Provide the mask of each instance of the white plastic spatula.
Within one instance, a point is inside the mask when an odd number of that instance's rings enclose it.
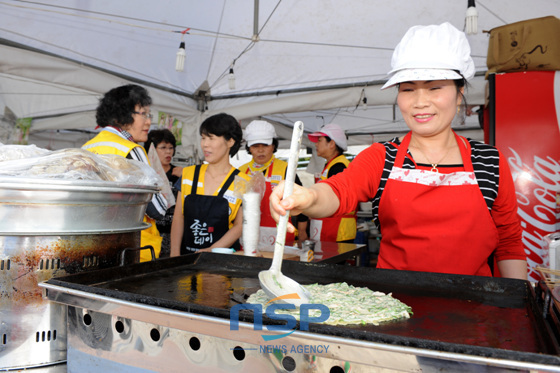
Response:
[[[261,287],[271,300],[280,297],[277,301],[285,303],[289,303],[298,306],[304,303],[308,303],[310,295],[308,291],[302,287],[299,283],[281,273],[281,266],[283,258],[289,211],[284,216],[280,216],[277,228],[277,233],[272,264],[269,270],[259,272],[259,279]],[[295,176],[297,166],[300,147],[302,141],[303,125],[302,121],[297,121],[294,125],[290,150],[290,154],[283,192],[283,198],[290,196],[293,192]]]

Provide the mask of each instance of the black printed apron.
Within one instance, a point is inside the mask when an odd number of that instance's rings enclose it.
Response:
[[[200,165],[197,165],[195,170],[190,194],[185,197],[184,204],[184,231],[181,249],[181,255],[191,253],[211,246],[226,234],[229,229],[229,220],[230,210],[228,201],[223,196],[233,181],[239,170],[234,170],[224,184],[216,196],[201,195],[197,194]],[[239,244],[237,241],[233,247],[238,249]]]

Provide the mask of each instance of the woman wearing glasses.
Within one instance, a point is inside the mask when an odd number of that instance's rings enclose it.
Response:
[[[151,144],[154,144],[155,149],[161,162],[162,167],[172,188],[182,175],[182,167],[175,166],[171,162],[176,150],[176,141],[175,137],[171,131],[167,129],[157,129],[149,132],[147,140],[144,145],[146,152],[148,152]]]
[[[167,179],[176,199],[180,184],[176,187],[176,183],[181,177],[183,168],[172,164],[171,162],[175,154],[176,146],[176,141],[175,137],[171,131],[167,129],[157,129],[149,132],[147,140],[143,146],[148,153],[151,145],[153,144],[163,169],[166,173]],[[162,237],[162,243],[160,257],[168,257],[170,253],[170,233],[174,210],[174,206],[169,207],[165,215],[162,219],[156,219],[156,225]]]
[[[101,99],[96,111],[96,119],[98,127],[104,128],[96,136],[84,144],[82,148],[97,154],[117,154],[126,158],[150,164],[144,148],[138,143],[147,141],[151,123],[152,115],[149,110],[152,100],[145,88],[137,85],[125,85],[109,90]],[[159,193],[154,195],[146,210],[145,222],[150,223],[151,227],[141,231],[141,246],[152,245],[158,258],[161,248],[161,237],[156,227],[155,220],[161,218],[165,215],[168,206],[164,196]],[[142,250],[140,260],[143,261],[152,259],[148,250]]]

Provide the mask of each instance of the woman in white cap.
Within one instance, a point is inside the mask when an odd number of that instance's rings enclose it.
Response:
[[[277,187],[270,198],[274,217],[289,210],[293,213],[302,212],[311,217],[322,217],[347,213],[361,201],[372,200],[374,218],[382,234],[377,268],[382,268],[486,276],[497,275],[527,280],[527,264],[521,241],[521,229],[517,214],[517,203],[511,174],[506,160],[498,150],[493,147],[459,136],[451,129],[452,120],[465,104],[463,94],[467,80],[474,76],[474,64],[470,56],[470,47],[465,35],[448,23],[439,25],[417,26],[410,28],[394,51],[390,78],[383,88],[397,86],[397,103],[410,132],[404,136],[384,143],[377,143],[360,153],[344,172],[306,189],[298,187],[291,196],[282,201],[283,185]],[[497,265],[493,274],[489,258],[493,256]]]
[[[347,149],[347,139],[344,130],[337,124],[331,123],[324,126],[318,131],[308,135],[309,140],[315,143],[317,155],[322,158],[326,159],[326,163],[319,177],[315,179],[316,183],[322,180],[325,180],[343,171],[348,167],[349,163],[348,159],[343,154]],[[310,226],[310,238],[316,241],[345,242],[353,242],[356,236],[356,216],[355,209],[347,214],[322,218],[311,219]]]
[[[277,150],[279,142],[273,125],[267,121],[261,120],[253,120],[246,128],[244,132],[244,137],[246,141],[246,149],[248,153],[252,155],[253,159],[249,162],[239,167],[240,172],[249,175],[259,172],[264,173],[266,184],[266,189],[261,202],[261,215],[260,240],[261,244],[274,247],[276,236],[276,222],[272,217],[270,211],[269,197],[273,189],[277,186],[279,182],[285,179],[288,163],[275,157],[274,154]],[[308,218],[301,214],[297,217],[298,237],[300,244],[308,238],[306,230]],[[294,242],[295,236],[294,232],[288,232],[286,236],[286,243]],[[297,185],[302,185],[298,175],[295,180]]]

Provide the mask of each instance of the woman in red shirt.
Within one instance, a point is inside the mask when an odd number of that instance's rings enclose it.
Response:
[[[470,55],[470,47],[464,34],[448,23],[436,26],[417,26],[410,28],[394,51],[389,79],[382,89],[397,86],[397,104],[410,131],[405,136],[383,143],[377,143],[360,153],[345,171],[309,188],[295,188],[292,196],[282,200],[283,185],[279,185],[270,197],[272,211],[275,217],[288,211],[295,214],[302,212],[310,217],[337,216],[351,211],[359,202],[372,200],[374,218],[382,235],[377,268],[383,268],[471,275],[492,276],[492,271],[488,260],[493,254],[502,277],[527,279],[527,265],[521,241],[521,229],[517,215],[517,203],[511,174],[506,161],[496,148],[457,135],[451,128],[452,121],[466,104],[463,95],[467,80],[474,76],[474,64]]]

